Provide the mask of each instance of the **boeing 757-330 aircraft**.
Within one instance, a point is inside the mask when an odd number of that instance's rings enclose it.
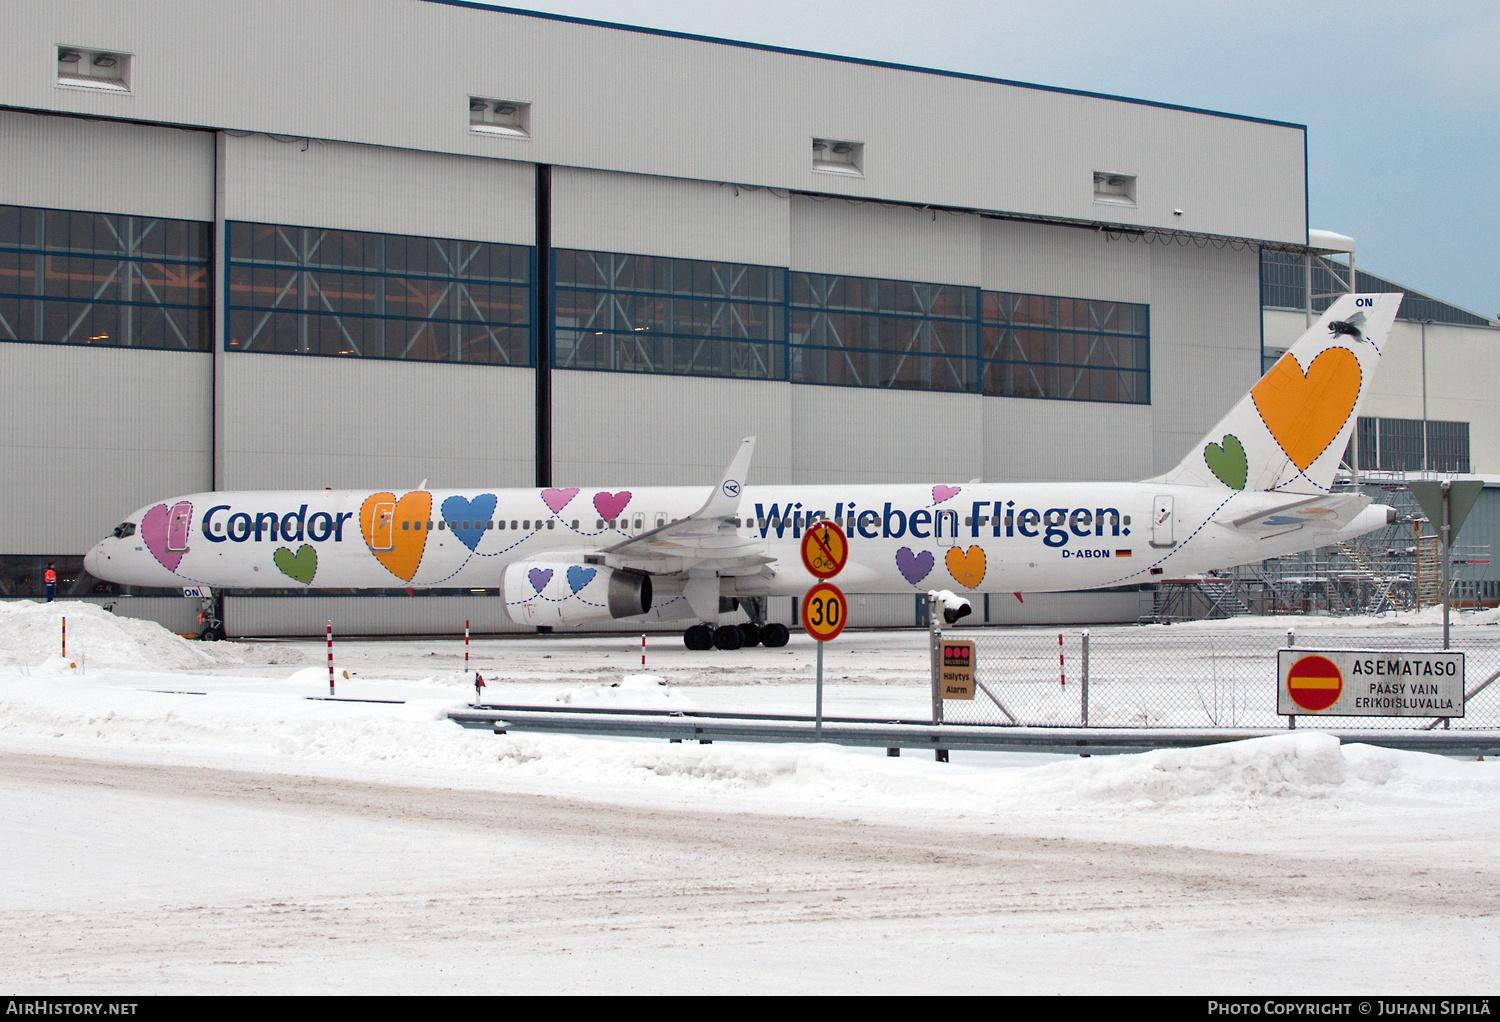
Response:
[[[756,440],[747,437],[714,487],[658,487],[509,489],[208,492],[170,498],[132,514],[85,556],[85,569],[100,579],[137,586],[218,589],[297,588],[500,588],[508,617],[521,625],[570,626],[612,620],[682,620],[689,648],[787,642],[786,626],[764,623],[765,596],[802,594],[813,581],[800,562],[799,541],[809,523],[830,518],[849,534],[849,561],[837,582],[850,592],[1051,592],[1122,586],[1256,561],[1351,538],[1392,522],[1395,512],[1356,492],[1331,493],[1335,474],[1401,301],[1400,293],[1342,296],[1169,473],[1141,482],[744,485]],[[753,623],[717,627],[724,597],[741,600]]]

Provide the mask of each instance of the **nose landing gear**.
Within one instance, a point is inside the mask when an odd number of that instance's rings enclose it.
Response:
[[[218,641],[225,638],[225,631],[221,613],[222,597],[216,593],[201,597],[198,617],[200,628],[199,637],[200,641]]]

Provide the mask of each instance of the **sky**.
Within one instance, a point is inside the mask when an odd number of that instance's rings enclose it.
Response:
[[[1500,314],[1500,28],[1500,5],[1490,0],[1337,3],[1324,0],[1233,2],[1159,0],[1130,4],[1092,0],[1011,3],[947,0],[940,4],[862,0],[536,0],[510,7],[1113,94],[1305,124],[1309,130],[1310,225],[1355,237],[1359,266],[1490,318]]]

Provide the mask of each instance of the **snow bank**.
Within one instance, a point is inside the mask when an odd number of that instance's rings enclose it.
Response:
[[[1155,805],[1205,798],[1244,800],[1266,799],[1324,799],[1336,794],[1385,785],[1399,772],[1400,754],[1362,747],[1377,755],[1360,754],[1350,758],[1336,736],[1315,732],[1303,732],[1188,749],[1160,750],[1136,755],[1096,758],[1038,768],[1029,780],[1033,796],[1071,804],[1083,802],[1124,803],[1143,808]]]
[[[1442,606],[1431,606],[1418,611],[1389,611],[1377,614],[1327,616],[1321,615],[1306,615],[1240,616],[1219,620],[1183,622],[1169,626],[1161,625],[1141,626],[1140,631],[1169,629],[1173,633],[1192,631],[1267,631],[1283,633],[1289,628],[1299,632],[1331,632],[1362,631],[1373,629],[1403,631],[1410,628],[1432,628],[1442,626]],[[1456,626],[1500,626],[1500,608],[1477,611],[1451,610],[1451,623]]]
[[[243,662],[232,644],[202,644],[184,639],[155,622],[117,616],[94,604],[75,602],[38,603],[26,600],[0,602],[0,664],[32,667],[61,654],[61,619],[66,615],[68,661],[77,662],[82,658],[88,668],[101,667],[135,670],[191,670]]]
[[[554,695],[554,701],[563,704],[591,707],[658,709],[666,707],[680,709],[696,708],[695,702],[677,689],[670,687],[664,676],[651,674],[624,675],[616,681],[566,689]]]

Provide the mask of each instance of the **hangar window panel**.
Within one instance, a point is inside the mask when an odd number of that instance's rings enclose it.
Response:
[[[528,366],[534,361],[531,326],[532,249],[524,246],[279,225],[234,222],[228,225],[228,350],[330,356]]]
[[[789,313],[790,379],[796,383],[955,392],[977,391],[975,353],[977,291],[972,287],[796,272],[790,274]]]
[[[988,395],[1149,404],[1149,309],[1146,305],[998,292],[980,292],[980,368],[982,392]]]
[[[1365,417],[1358,420],[1359,468],[1368,471],[1415,472],[1424,471],[1459,473],[1470,473],[1470,422]],[[1353,452],[1346,446],[1344,461],[1349,463]]]
[[[207,351],[211,329],[210,224],[160,218],[0,205],[0,340]]]
[[[1427,426],[1427,437],[1429,469],[1433,471],[1464,473],[1470,473],[1470,422],[1428,421]]]
[[[770,267],[614,253],[558,249],[554,254],[555,366],[561,368],[776,380],[785,379],[784,308],[784,270]]]

